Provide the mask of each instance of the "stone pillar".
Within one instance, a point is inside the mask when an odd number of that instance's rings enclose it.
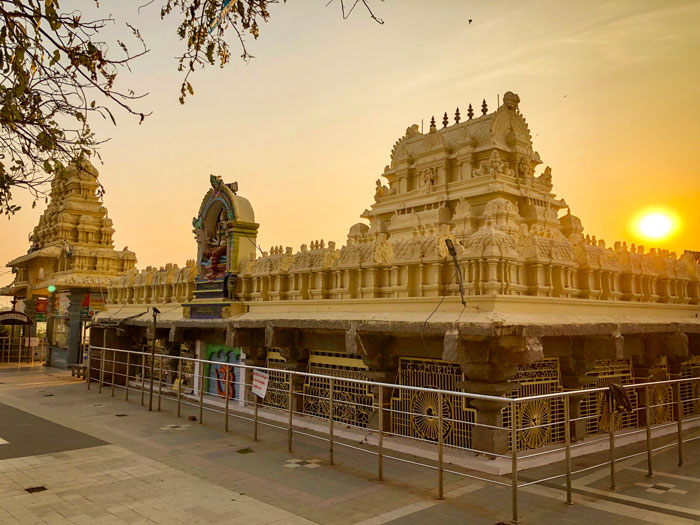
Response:
[[[681,364],[689,358],[689,338],[687,334],[682,332],[672,332],[666,333],[649,334],[644,337],[644,347],[643,354],[635,358],[633,362],[636,375],[647,376],[650,367],[659,362],[662,356],[666,356],[670,374],[676,375],[681,373]]]
[[[460,387],[464,388],[467,392],[502,397],[511,393],[518,388],[518,383],[509,382],[521,364],[529,364],[543,359],[543,350],[540,338],[521,336],[499,336],[487,338],[467,339],[460,336],[457,327],[446,331],[444,342],[443,359],[459,363],[467,379]],[[499,401],[481,400],[470,400],[470,405],[477,410],[477,422],[490,426],[475,426],[472,432],[472,447],[487,454],[491,452],[501,454],[508,453],[509,434],[508,429],[500,430],[503,425],[503,410],[508,404]]]
[[[396,368],[388,350],[392,338],[384,334],[358,332],[358,322],[353,322],[345,334],[345,350],[348,355],[360,355],[363,361],[369,368],[366,374],[369,380],[384,383],[394,383],[396,378]],[[381,399],[378,385],[371,388],[376,408],[373,408],[369,416],[368,428],[379,429],[379,413],[378,409],[380,405],[385,409],[390,408],[390,401],[393,394],[393,389],[383,387]],[[383,429],[389,430],[391,422],[391,414],[388,409],[383,411]]]
[[[47,354],[44,366],[48,366],[52,361],[52,348],[54,345],[55,313],[55,309],[56,293],[50,293],[47,299],[47,311],[46,340]]]
[[[592,379],[585,374],[595,367],[595,359],[586,359],[576,351],[582,345],[573,337],[553,337],[544,339],[544,353],[546,357],[558,357],[560,366],[562,385],[565,390],[579,390],[584,388]],[[572,441],[577,441],[586,437],[586,420],[578,420],[571,422],[570,429]],[[585,395],[570,395],[568,398],[571,420],[581,417],[580,405]]]
[[[269,324],[265,330],[265,342],[264,346],[268,349],[277,349],[286,360],[281,366],[282,369],[291,371],[308,372],[309,349],[300,347],[300,335],[298,331],[294,330],[276,328]],[[292,375],[293,407],[293,411],[303,412],[303,390],[304,376]]]
[[[167,373],[166,384],[169,388],[174,382],[177,377],[178,360],[174,359],[167,359]],[[169,336],[165,343],[165,354],[168,356],[180,356],[181,348],[181,342],[171,341]]]
[[[79,363],[80,355],[80,348],[82,332],[81,313],[82,303],[87,291],[83,289],[71,289],[69,297],[69,308],[68,310],[70,319],[68,336],[67,341],[67,353],[66,366]]]

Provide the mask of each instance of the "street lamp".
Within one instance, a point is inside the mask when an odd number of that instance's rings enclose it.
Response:
[[[153,331],[151,351],[150,376],[149,401],[149,411],[152,411],[153,395],[154,369],[156,336],[157,316],[161,313],[156,307],[152,307],[153,323]]]

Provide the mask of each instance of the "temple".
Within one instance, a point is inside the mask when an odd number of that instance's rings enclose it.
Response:
[[[55,365],[66,366],[80,361],[79,352],[84,339],[84,324],[97,311],[103,309],[107,294],[106,289],[112,279],[134,268],[136,263],[135,254],[125,248],[121,252],[114,249],[112,237],[115,230],[99,197],[98,172],[88,160],[66,167],[65,172],[52,180],[48,206],[30,236],[30,247],[27,253],[10,261],[7,266],[12,268],[15,278],[11,285],[0,290],[1,295],[10,295],[23,302],[24,312],[35,321],[43,319],[50,351],[50,362]],[[32,331],[35,336],[38,322],[33,322]],[[37,317],[37,310],[46,314]]]
[[[238,186],[214,176],[193,224],[198,257],[184,265],[138,271],[127,267],[109,283],[107,308],[96,316],[102,323],[117,323],[121,330],[104,330],[100,337],[116,348],[137,348],[150,336],[157,338],[163,353],[189,355],[216,361],[249,363],[278,369],[310,371],[340,378],[354,378],[506,396],[539,394],[618,383],[700,375],[700,253],[688,251],[681,255],[620,242],[611,244],[584,233],[582,222],[553,191],[553,173],[534,148],[518,95],[507,92],[500,107],[489,113],[485,101],[477,117],[470,104],[465,121],[457,111],[452,124],[445,113],[440,129],[433,118],[426,133],[411,125],[392,147],[391,161],[375,184],[373,202],[360,216],[365,220],[350,227],[345,245],[315,240],[297,250],[282,244],[263,252],[256,250],[257,225],[251,204],[238,194]],[[535,402],[514,415],[500,405],[447,399],[440,409],[435,397],[422,393],[409,398],[385,389],[383,400],[373,388],[359,389],[349,382],[342,390],[356,404],[342,417],[349,425],[376,427],[378,405],[386,406],[384,426],[396,434],[435,440],[434,428],[403,412],[432,414],[442,409],[449,416],[448,444],[500,453],[510,448],[506,433],[494,431],[516,417],[521,428],[519,448],[543,447],[563,440],[563,408],[561,400]],[[329,382],[293,384],[298,411],[324,417],[324,408],[305,392],[322,398]],[[572,400],[570,416],[601,414],[599,394]],[[606,431],[605,418],[576,421],[575,440]],[[636,412],[619,419],[620,428],[639,426]],[[651,391],[656,404],[673,395],[666,387]],[[671,408],[654,410],[655,421],[672,420]],[[287,400],[276,398],[272,388],[264,403],[281,407]],[[161,313],[153,334],[150,307],[155,305]],[[687,403],[689,413],[700,413],[700,405]],[[688,399],[698,398],[698,392],[681,392]],[[648,401],[634,398],[637,407]],[[469,425],[477,420],[488,426]]]

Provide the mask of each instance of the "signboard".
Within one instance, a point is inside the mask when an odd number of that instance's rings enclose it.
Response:
[[[35,305],[35,312],[38,314],[43,313],[44,315],[47,311],[47,299],[42,297],[41,298],[37,298]]]
[[[37,337],[27,337],[25,341],[26,346],[31,348],[38,347],[39,345],[39,338]]]
[[[253,372],[252,387],[251,392],[261,398],[265,398],[269,382],[269,374],[265,372],[255,369]]]
[[[6,311],[0,312],[0,324],[23,325],[29,325],[33,324],[30,318],[24,313],[13,310]]]

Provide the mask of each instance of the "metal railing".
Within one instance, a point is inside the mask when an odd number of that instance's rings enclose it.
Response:
[[[179,418],[184,404],[199,409],[198,422],[203,423],[204,410],[224,415],[224,430],[228,432],[230,416],[252,422],[252,439],[258,441],[258,429],[261,425],[286,431],[288,451],[292,451],[294,434],[328,442],[329,463],[334,465],[336,445],[377,456],[377,478],[384,480],[384,459],[403,462],[437,471],[437,498],[444,499],[444,472],[504,487],[510,487],[512,502],[512,523],[518,523],[518,490],[523,487],[565,478],[567,504],[573,504],[572,477],[577,474],[606,466],[610,469],[610,488],[616,487],[616,463],[646,454],[648,475],[653,475],[653,452],[677,446],[679,467],[683,465],[683,445],[700,438],[683,435],[700,423],[700,377],[684,378],[624,385],[625,392],[637,391],[645,406],[632,408],[639,413],[643,426],[621,432],[613,396],[608,387],[601,387],[514,398],[499,397],[465,392],[386,383],[273,368],[95,346],[89,346],[87,362],[87,389],[95,381],[101,393],[106,385],[114,397],[116,388],[124,389],[127,402],[131,393],[136,392],[142,405],[160,411],[163,399],[173,400]],[[405,390],[415,395],[422,393],[432,396],[434,407],[444,407],[447,396],[467,402],[476,401],[495,403],[511,411],[508,426],[491,425],[474,421],[467,422],[472,433],[484,428],[494,434],[503,433],[509,441],[506,454],[470,447],[445,443],[446,432],[453,424],[466,422],[449,417],[451,412],[442,409],[405,412],[387,406],[385,394]],[[445,449],[480,454],[510,462],[510,479],[505,481],[499,476],[477,475],[445,467]],[[336,432],[335,424],[348,404],[371,411],[376,415],[376,428],[361,427],[366,434],[362,447],[348,443],[348,431]],[[520,483],[518,479],[518,462],[548,455],[564,465],[560,474]],[[564,405],[564,420],[538,423],[532,418],[527,425],[518,425],[519,415],[525,406],[559,399]],[[533,449],[519,450],[524,434],[534,430],[551,428],[556,425],[564,425],[564,443]],[[397,414],[406,415],[435,430],[433,439],[406,436],[386,429],[386,421]],[[608,460],[576,470],[572,469],[572,453],[579,453],[577,448],[608,441]],[[286,379],[274,388],[268,386],[268,393],[275,395],[276,404],[271,404],[250,393],[255,370]],[[574,444],[571,425],[597,417],[606,430],[606,437],[591,437]],[[583,395],[602,394],[606,407],[601,414],[571,417],[571,407],[579,403]],[[369,386],[377,392],[373,405],[360,405],[339,394],[346,384]],[[645,433],[645,450],[616,458],[616,439]],[[402,448],[387,445],[387,439],[408,440],[419,449],[411,453],[429,460],[434,457],[434,464],[387,454],[387,450]],[[329,382],[328,397],[314,396],[297,387],[310,378],[323,379]],[[675,437],[671,442],[653,447],[654,433],[671,426],[676,426]],[[304,398],[310,397],[324,403],[323,416],[300,411]],[[223,372],[215,378],[217,389],[223,381],[224,387],[211,393],[210,377],[205,375],[205,366],[216,366]],[[672,391],[671,399],[653,403],[652,388]],[[652,411],[672,415],[666,418],[652,417]],[[343,427],[354,427],[343,418]],[[680,395],[685,384],[685,399]],[[312,422],[323,421],[323,427]]]
[[[17,363],[18,365],[24,362],[31,364],[45,362],[47,355],[47,345],[44,338],[14,337],[0,337],[0,363]],[[32,344],[33,339],[37,344]]]

